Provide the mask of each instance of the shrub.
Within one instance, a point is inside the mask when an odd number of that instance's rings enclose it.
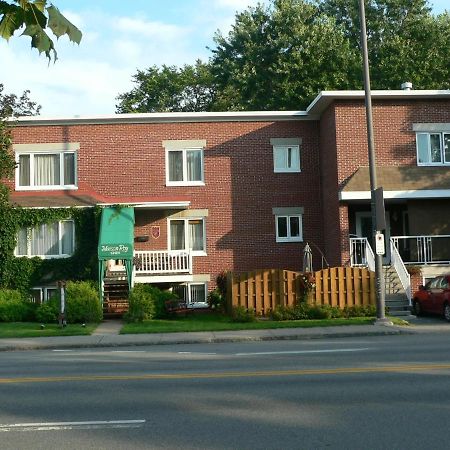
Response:
[[[154,288],[144,284],[138,284],[134,286],[129,295],[129,307],[128,312],[123,316],[127,322],[140,322],[144,320],[153,318],[155,314],[155,303]]]
[[[59,297],[53,297],[40,305],[36,310],[35,316],[37,321],[43,323],[53,323],[58,321],[59,314],[60,308],[60,302]]]
[[[33,320],[35,307],[31,302],[27,301],[19,291],[13,290],[0,290],[0,322],[16,322]]]
[[[216,280],[217,289],[224,299],[226,298],[227,288],[227,273],[226,271],[222,271],[217,275]]]
[[[235,322],[241,323],[254,322],[256,319],[255,313],[253,309],[248,309],[242,306],[236,306],[232,308],[231,317],[232,321]]]
[[[94,283],[86,281],[79,281],[77,282],[68,282],[65,289],[66,311],[66,319],[68,323],[101,322],[103,314],[98,292],[97,288]]]
[[[208,293],[207,301],[209,306],[211,309],[215,309],[221,311],[224,309],[224,305],[225,301],[224,296],[220,293],[221,292],[217,289]]]

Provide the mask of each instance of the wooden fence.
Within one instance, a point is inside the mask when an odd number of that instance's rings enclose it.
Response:
[[[303,298],[303,290],[302,273],[284,270],[274,269],[270,270],[259,270],[240,274],[232,273],[228,275],[228,306],[243,306],[249,309],[254,309],[257,315],[266,315],[278,306],[293,306]],[[328,305],[342,308],[346,306],[365,305],[375,305],[375,274],[364,268],[338,267],[323,270],[313,273],[315,288],[308,294],[308,302],[320,305]]]

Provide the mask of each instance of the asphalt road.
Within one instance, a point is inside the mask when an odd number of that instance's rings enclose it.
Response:
[[[450,362],[449,333],[429,335],[397,336],[301,341],[279,341],[225,344],[186,345],[62,351],[5,352],[0,355],[0,449],[321,449],[449,449]]]

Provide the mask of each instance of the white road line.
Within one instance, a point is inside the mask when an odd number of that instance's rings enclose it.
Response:
[[[60,430],[83,429],[117,428],[135,428],[142,427],[147,420],[140,419],[138,420],[126,420],[104,421],[93,421],[71,422],[26,423],[10,424],[0,424],[0,432],[21,431],[51,431]]]
[[[71,352],[74,350],[66,349],[54,349],[51,351],[56,352]]]
[[[305,354],[324,353],[328,353],[351,352],[355,352],[369,350],[369,348],[351,348],[347,349],[336,349],[314,350],[310,350],[288,351],[281,351],[265,352],[243,353],[237,353],[234,355],[239,356],[273,355],[294,354]]]
[[[199,352],[178,352],[178,354],[186,354],[198,356],[211,355],[217,355],[217,353],[213,353]]]
[[[111,353],[146,353],[146,351],[142,350],[112,350]]]

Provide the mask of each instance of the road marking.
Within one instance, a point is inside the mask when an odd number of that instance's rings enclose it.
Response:
[[[112,353],[146,353],[146,351],[142,350],[113,350],[109,352]]]
[[[235,356],[243,356],[264,355],[276,355],[281,354],[279,355],[288,354],[303,354],[326,353],[350,352],[355,352],[369,350],[369,348],[351,348],[347,349],[332,349],[316,350],[282,351],[264,352],[240,353],[236,353]]]
[[[54,349],[51,351],[56,352],[71,352],[74,350],[66,349]]]
[[[211,355],[217,355],[217,353],[211,352],[195,352],[181,351],[177,353],[180,354],[186,354],[198,356]]]
[[[123,420],[101,421],[64,422],[54,422],[32,423],[4,424],[0,424],[0,432],[21,431],[51,431],[60,430],[83,429],[119,428],[138,428],[143,426],[146,420],[142,419],[137,420]]]
[[[125,375],[94,375],[35,377],[0,378],[0,384],[38,383],[47,382],[70,382],[109,381],[132,381],[155,380],[209,379],[220,378],[272,377],[275,376],[299,376],[314,375],[345,374],[374,373],[387,372],[385,373],[439,370],[450,370],[450,363],[444,364],[423,364],[373,367],[349,367],[329,369],[309,369],[287,370],[263,371],[220,372],[203,373],[162,374]]]

